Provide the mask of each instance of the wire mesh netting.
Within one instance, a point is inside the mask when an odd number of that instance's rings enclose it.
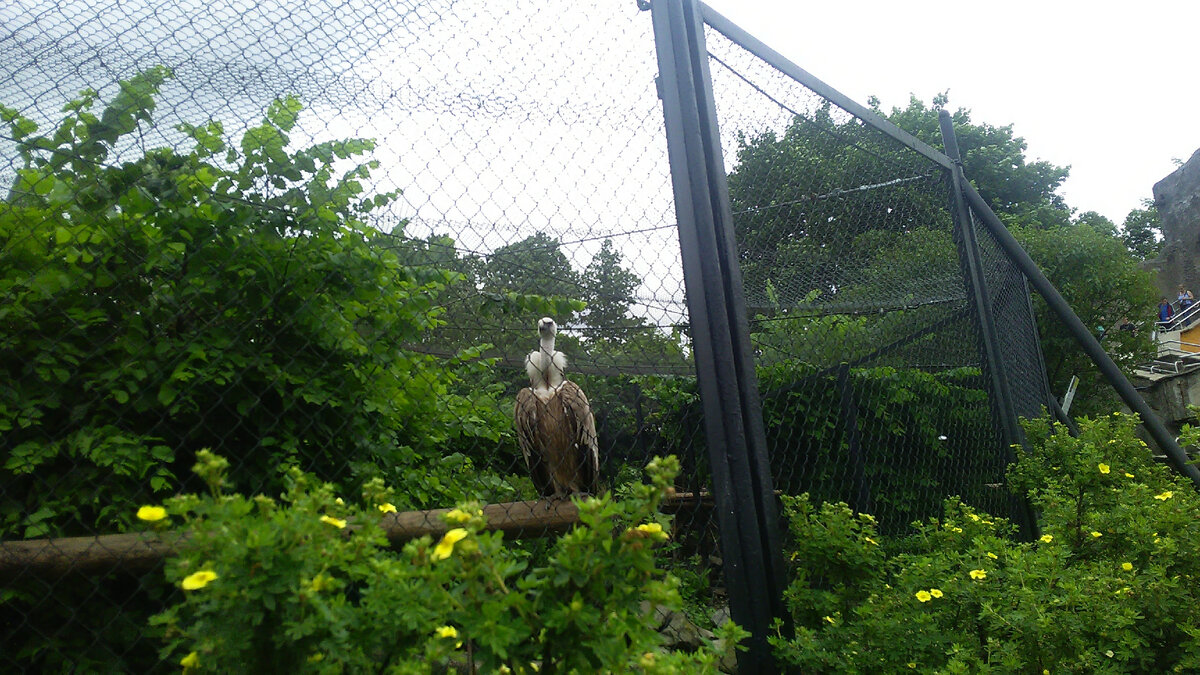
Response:
[[[557,321],[554,347],[569,358],[566,375],[586,392],[594,418],[600,489],[627,496],[651,456],[675,454],[683,466],[666,509],[675,514],[671,566],[711,608],[724,603],[703,421],[693,359],[650,17],[626,0],[536,7],[484,2],[46,0],[0,9],[0,183],[0,434],[0,664],[6,670],[156,671],[176,668],[175,626],[149,619],[182,594],[156,564],[166,550],[139,536],[138,507],[205,490],[206,450],[229,461],[225,490],[277,498],[296,486],[294,468],[330,484],[328,522],[341,523],[332,495],[387,495],[391,530],[439,535],[448,529],[443,510],[473,500],[535,562],[547,549],[532,536],[571,524],[570,503],[533,501],[549,492],[597,489],[591,480],[547,485],[524,455],[513,406],[523,388],[556,362],[528,356],[543,348],[543,315]],[[952,183],[945,169],[779,71],[714,30],[706,35],[775,489],[850,503],[893,531],[938,512],[949,494],[1000,514],[1010,506],[1002,487],[1006,457],[952,207]],[[1035,416],[1048,395],[1025,280],[978,227],[983,266],[1017,414]]]
[[[731,207],[748,305],[775,488],[787,493],[809,492],[817,500],[837,500],[876,515],[885,531],[899,531],[915,520],[940,515],[942,499],[954,495],[994,513],[1012,516],[1003,478],[1009,452],[997,423],[982,347],[979,319],[968,290],[962,237],[955,230],[950,172],[792,78],[710,27],[705,36],[728,176]],[[1047,401],[1025,281],[988,240],[985,258],[996,323],[1005,327],[1005,356],[1020,365],[1006,374],[1022,394],[1020,414],[1035,417]]]
[[[976,232],[987,285],[991,292],[992,309],[996,325],[1005,328],[999,334],[1000,357],[1005,365],[1003,374],[1008,380],[1015,413],[1019,416],[1031,419],[1044,415],[1044,409],[1052,398],[1045,374],[1045,367],[1027,281],[1024,276],[1002,251],[991,232],[972,213],[972,224]]]
[[[556,348],[570,359],[567,376],[585,389],[595,415],[602,487],[621,492],[654,454],[676,453],[686,463],[672,504],[683,557],[702,561],[713,548],[705,476],[697,467],[685,306],[649,17],[630,2],[569,3],[551,7],[480,2],[106,1],[56,0],[0,8],[0,97],[6,124],[0,142],[0,176],[7,189],[0,207],[0,358],[4,361],[0,395],[0,536],[5,542],[138,531],[137,507],[205,487],[190,470],[203,448],[229,460],[229,490],[278,496],[287,484],[280,468],[294,464],[350,496],[377,478],[391,488],[396,509],[416,512],[434,532],[447,527],[440,517],[419,512],[473,500],[507,509],[539,496],[513,430],[513,397],[529,383],[525,356],[539,348],[538,318],[551,315],[558,323]],[[88,575],[63,575],[79,562],[67,558],[52,576],[31,568],[5,569],[0,668],[149,671],[163,666],[146,618],[178,593],[157,570],[130,569],[104,540],[88,548]]]

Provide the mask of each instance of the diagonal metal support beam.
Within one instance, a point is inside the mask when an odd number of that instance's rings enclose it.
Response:
[[[1109,356],[1062,296],[976,190],[969,183],[964,186],[965,195],[971,207],[1012,261],[1041,295],[1049,307],[1081,346],[1125,403],[1140,416],[1144,427],[1165,454],[1173,467],[1200,487],[1200,472],[1166,427]]]

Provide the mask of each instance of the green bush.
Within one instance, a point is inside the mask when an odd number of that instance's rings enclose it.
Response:
[[[784,500],[790,525],[792,580],[786,598],[796,623],[795,638],[772,637],[777,659],[804,672],[855,673],[896,672],[1135,673],[1196,672],[1200,665],[1200,523],[1196,520],[1200,499],[1191,483],[1152,461],[1147,446],[1134,435],[1137,417],[1116,414],[1082,422],[1080,438],[1072,438],[1063,427],[1036,421],[1025,426],[1033,450],[1010,469],[1010,484],[1026,493],[1041,514],[1041,539],[1031,543],[1018,543],[1011,524],[950,499],[941,518],[919,522],[913,535],[892,540],[879,534],[872,517],[829,502],[816,508],[805,496]]]
[[[441,324],[440,294],[461,275],[440,268],[404,266],[397,251],[374,245],[380,233],[365,223],[369,213],[389,203],[396,194],[369,195],[364,187],[376,162],[361,159],[376,146],[368,139],[327,142],[292,151],[289,138],[303,112],[295,97],[276,100],[238,142],[227,141],[220,122],[178,125],[176,146],[140,151],[140,132],[152,126],[156,97],[172,73],[155,67],[123,83],[109,104],[97,113],[98,92],[88,89],[66,106],[63,122],[47,134],[13,108],[0,107],[23,162],[0,210],[0,534],[7,537],[84,534],[128,527],[127,500],[177,492],[198,449],[214,447],[235,462],[238,485],[249,492],[270,489],[280,463],[295,462],[326,480],[362,481],[378,474],[402,490],[405,505],[439,505],[487,493],[463,448],[497,444],[511,425],[497,386],[471,387],[493,364],[474,360],[485,344],[448,359],[403,348]]]
[[[334,488],[294,468],[287,473],[289,489],[281,504],[269,498],[222,495],[218,489],[227,464],[206,454],[197,469],[214,488],[212,497],[180,496],[167,501],[168,522],[189,532],[186,549],[167,566],[167,579],[184,589],[182,600],[153,619],[165,641],[162,658],[191,672],[438,672],[455,665],[479,668],[479,672],[605,672],[690,673],[715,672],[719,651],[710,647],[691,654],[663,650],[652,606],[680,609],[678,582],[655,566],[656,545],[668,539],[669,520],[656,511],[679,467],[673,458],[655,460],[646,468],[652,484],[640,484],[619,502],[607,496],[578,502],[581,525],[553,543],[543,565],[503,543],[502,533],[488,533],[478,504],[465,504],[445,515],[449,531],[439,539],[426,536],[407,543],[399,554],[389,550],[379,520],[380,511],[388,510],[392,493],[376,481],[365,486],[362,503],[336,497]],[[722,630],[730,649],[743,635],[734,625]]]

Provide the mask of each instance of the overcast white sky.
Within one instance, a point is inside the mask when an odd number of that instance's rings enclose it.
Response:
[[[971,109],[973,122],[1012,126],[1029,143],[1026,157],[1071,166],[1071,175],[1060,193],[1079,211],[1097,210],[1118,224],[1151,193],[1152,185],[1175,169],[1172,158],[1187,159],[1200,145],[1200,2],[1193,0],[1142,0],[1138,2],[1088,2],[1058,0],[987,2],[928,0],[921,2],[862,0],[853,2],[777,0],[707,0],[707,4],[809,72],[859,102],[878,95],[886,109],[905,105],[911,92],[927,102],[937,93],[949,89],[951,107]]]

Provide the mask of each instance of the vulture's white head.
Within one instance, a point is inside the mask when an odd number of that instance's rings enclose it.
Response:
[[[548,317],[542,317],[537,324],[540,340],[539,349],[529,354],[526,360],[526,369],[535,392],[541,391],[547,393],[558,388],[564,382],[564,374],[567,364],[565,355],[555,350],[555,338],[557,326],[554,320]]]

